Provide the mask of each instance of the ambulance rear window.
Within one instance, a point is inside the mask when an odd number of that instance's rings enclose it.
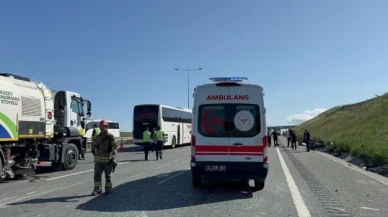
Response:
[[[198,132],[202,135],[208,137],[253,137],[261,132],[261,125],[260,106],[253,104],[208,104],[199,106],[198,113]]]

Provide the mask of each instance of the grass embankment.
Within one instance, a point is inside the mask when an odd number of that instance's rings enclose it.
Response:
[[[325,143],[330,142],[335,143],[330,149],[336,152],[345,152],[361,158],[372,164],[379,164],[388,163],[388,92],[384,95],[355,104],[345,105],[335,107],[300,125],[295,128],[298,139],[303,137],[304,129],[308,129],[313,140],[322,139]]]
[[[132,132],[120,132],[120,137],[132,137]],[[124,144],[132,144],[133,141],[131,140],[127,140],[129,141],[125,141]]]

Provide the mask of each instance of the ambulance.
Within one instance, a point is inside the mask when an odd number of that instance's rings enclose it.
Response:
[[[268,147],[266,117],[265,112],[263,87],[256,84],[246,84],[243,81],[248,79],[244,77],[217,77],[209,79],[214,83],[197,86],[194,90],[194,98],[191,140],[191,159],[192,185],[196,188],[201,186],[203,180],[226,181],[242,180],[243,181],[254,180],[255,190],[263,190],[268,172]]]

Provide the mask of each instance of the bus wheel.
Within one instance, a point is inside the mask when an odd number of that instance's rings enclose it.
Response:
[[[172,143],[171,146],[173,150],[176,146],[176,137],[174,136],[172,140]]]

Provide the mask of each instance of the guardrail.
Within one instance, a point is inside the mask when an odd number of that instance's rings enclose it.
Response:
[[[116,138],[120,144],[121,140],[122,141],[124,142],[133,140],[133,137],[116,137]],[[92,142],[91,138],[89,138],[87,139],[86,148],[87,150],[91,149],[91,142]]]
[[[119,141],[123,140],[121,141],[126,141],[133,140],[133,137],[117,137],[115,138]],[[87,143],[90,143],[92,141],[91,138],[88,138]]]

